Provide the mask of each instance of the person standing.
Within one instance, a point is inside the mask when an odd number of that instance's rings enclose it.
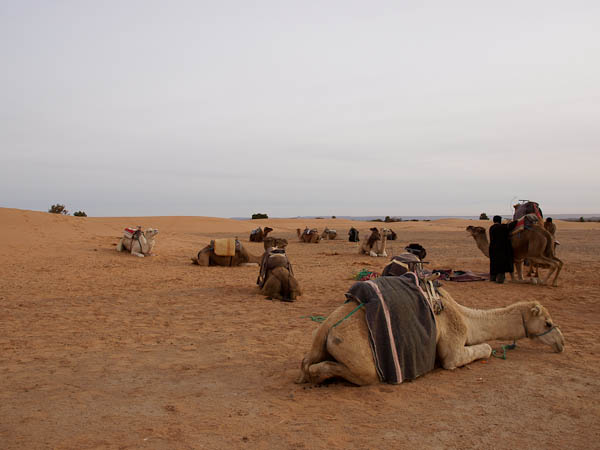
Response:
[[[552,218],[551,217],[547,217],[545,222],[544,223],[544,227],[553,237],[555,234],[556,230],[556,226],[553,222]]]
[[[489,230],[490,242],[489,246],[490,266],[490,281],[494,281],[498,283],[504,283],[506,272],[512,273],[514,269],[512,246],[510,240],[510,229],[508,224],[502,224],[502,217],[497,215],[493,217],[493,224]]]

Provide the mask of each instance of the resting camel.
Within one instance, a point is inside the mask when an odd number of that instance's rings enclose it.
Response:
[[[270,236],[265,238],[263,242],[264,247],[265,251],[271,248],[277,248],[284,249],[287,247],[288,243],[287,239],[283,238],[278,238]]]
[[[382,229],[381,233],[377,228],[374,227],[370,229],[371,235],[364,238],[359,248],[359,254],[366,254],[375,257],[380,256],[387,257],[386,248],[387,235],[383,231]]]
[[[386,237],[389,240],[397,240],[397,234],[391,229],[383,228],[382,232]]]
[[[337,235],[337,234],[336,230],[330,229],[326,227],[321,235],[321,238],[324,239],[328,240],[332,240],[336,239]]]
[[[132,238],[126,237],[124,236],[119,242],[116,249],[120,252],[124,249],[128,251],[133,255],[140,257],[149,256],[153,256],[152,250],[153,250],[155,243],[155,236],[159,233],[158,229],[147,228],[144,232],[140,228],[134,233]]]
[[[489,358],[493,349],[485,341],[501,339],[506,340],[528,338],[552,347],[557,352],[562,352],[564,347],[564,338],[559,328],[555,326],[547,310],[537,302],[519,302],[506,307],[487,310],[472,309],[456,303],[446,290],[439,289],[443,304],[442,313],[435,315],[436,329],[436,349],[437,357],[443,368],[451,370],[463,366],[481,358]],[[350,302],[342,305],[333,311],[315,332],[311,348],[302,361],[300,376],[296,379],[297,383],[309,382],[318,384],[332,377],[339,377],[359,386],[377,383],[379,380],[369,340],[369,332],[366,324],[364,308],[347,317],[356,307],[356,302]]]
[[[297,297],[302,295],[302,291],[298,282],[294,276],[291,265],[285,253],[272,253],[266,252],[262,259],[259,278],[257,282],[261,288],[260,290],[262,294],[268,297],[290,302],[295,301]]]
[[[307,226],[302,233],[300,229],[297,229],[297,235],[300,241],[306,243],[317,243],[321,240],[321,236],[319,234],[317,229],[309,229]]]
[[[269,227],[264,227],[264,231],[259,227],[251,232],[249,239],[249,241],[254,242],[262,242],[273,229]]]
[[[262,256],[255,256],[251,254],[242,246],[241,242],[239,242],[239,248],[236,248],[234,256],[222,256],[216,255],[211,245],[207,245],[199,251],[196,257],[191,258],[194,264],[202,266],[237,266],[249,264],[260,264]]]
[[[546,285],[553,273],[555,273],[552,283],[553,286],[557,286],[557,279],[564,263],[554,255],[554,239],[550,233],[540,226],[534,226],[512,235],[510,238],[513,251],[513,256],[519,280],[523,280],[522,269],[523,262],[526,258],[533,264],[543,267],[547,267],[551,269],[542,283]],[[465,229],[474,239],[478,247],[485,256],[489,258],[489,244],[485,228],[476,226],[469,226]],[[513,274],[510,275],[514,278]]]

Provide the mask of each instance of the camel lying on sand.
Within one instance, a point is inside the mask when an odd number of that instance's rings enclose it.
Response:
[[[469,308],[456,303],[446,290],[439,289],[443,304],[442,313],[435,315],[436,329],[436,349],[437,357],[444,369],[453,369],[463,366],[481,358],[489,358],[493,349],[485,341],[501,339],[506,340],[528,338],[552,347],[556,352],[562,352],[564,347],[564,338],[559,328],[555,326],[547,310],[538,303],[533,301],[516,303],[507,307],[488,310],[481,310]],[[300,375],[296,381],[298,383],[309,382],[318,384],[332,377],[343,378],[359,386],[377,383],[379,380],[369,340],[369,332],[366,324],[364,308],[351,315],[356,306],[356,302],[349,302],[335,309],[315,332],[311,348],[302,361]]]
[[[336,230],[330,229],[326,227],[321,235],[321,238],[327,240],[332,240],[336,239],[337,235],[337,234]]]
[[[254,242],[262,242],[273,229],[269,227],[265,227],[263,231],[260,227],[252,231],[249,237],[249,241]]]
[[[301,233],[301,229],[297,229],[297,235],[300,241],[306,243],[317,243],[321,240],[321,236],[319,234],[317,229],[309,229],[307,226]]]
[[[272,249],[264,254],[262,259],[261,266],[257,283],[262,294],[268,297],[290,302],[294,301],[297,297],[302,295],[302,291],[298,282],[294,276],[291,264],[288,259],[283,249]]]
[[[382,229],[381,233],[377,228],[374,227],[370,229],[371,233],[368,237],[364,237],[359,248],[359,254],[366,254],[375,257],[379,256],[383,257],[387,257],[386,248],[386,243],[387,239],[386,235]]]
[[[271,248],[275,248],[284,249],[287,247],[288,243],[287,239],[283,238],[279,238],[270,236],[265,238],[263,242],[265,250],[267,250]]]
[[[385,235],[388,240],[397,240],[397,234],[392,230],[387,228],[383,228],[382,230],[382,234]]]
[[[149,228],[144,231],[142,231],[141,227],[139,227],[132,235],[132,237],[124,237],[120,239],[116,249],[120,252],[124,249],[128,251],[133,255],[140,257],[149,256],[153,256],[152,250],[153,250],[155,243],[155,236],[159,233],[158,229]]]
[[[553,286],[557,286],[557,278],[563,266],[563,262],[555,256],[555,244],[553,236],[541,226],[535,226],[512,235],[510,238],[513,251],[513,256],[519,280],[523,280],[522,268],[524,259],[528,259],[533,264],[551,269],[542,283],[546,285],[553,273],[555,273],[552,283]],[[469,226],[465,229],[474,239],[478,247],[485,256],[489,258],[489,243],[485,228],[476,226]],[[510,275],[514,280],[514,274]]]
[[[207,245],[199,251],[196,257],[191,258],[194,264],[202,266],[237,266],[249,264],[260,264],[262,256],[255,256],[251,254],[242,246],[241,242],[236,241],[235,254],[231,256],[222,256],[215,254],[214,245]]]

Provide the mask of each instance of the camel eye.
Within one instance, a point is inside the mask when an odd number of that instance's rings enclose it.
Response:
[[[550,321],[546,321],[546,327],[550,328],[552,327],[552,323]]]

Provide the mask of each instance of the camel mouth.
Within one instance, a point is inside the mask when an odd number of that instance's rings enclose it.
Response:
[[[564,345],[562,343],[558,343],[558,342],[554,344],[554,349],[556,353],[560,353],[564,352]]]

